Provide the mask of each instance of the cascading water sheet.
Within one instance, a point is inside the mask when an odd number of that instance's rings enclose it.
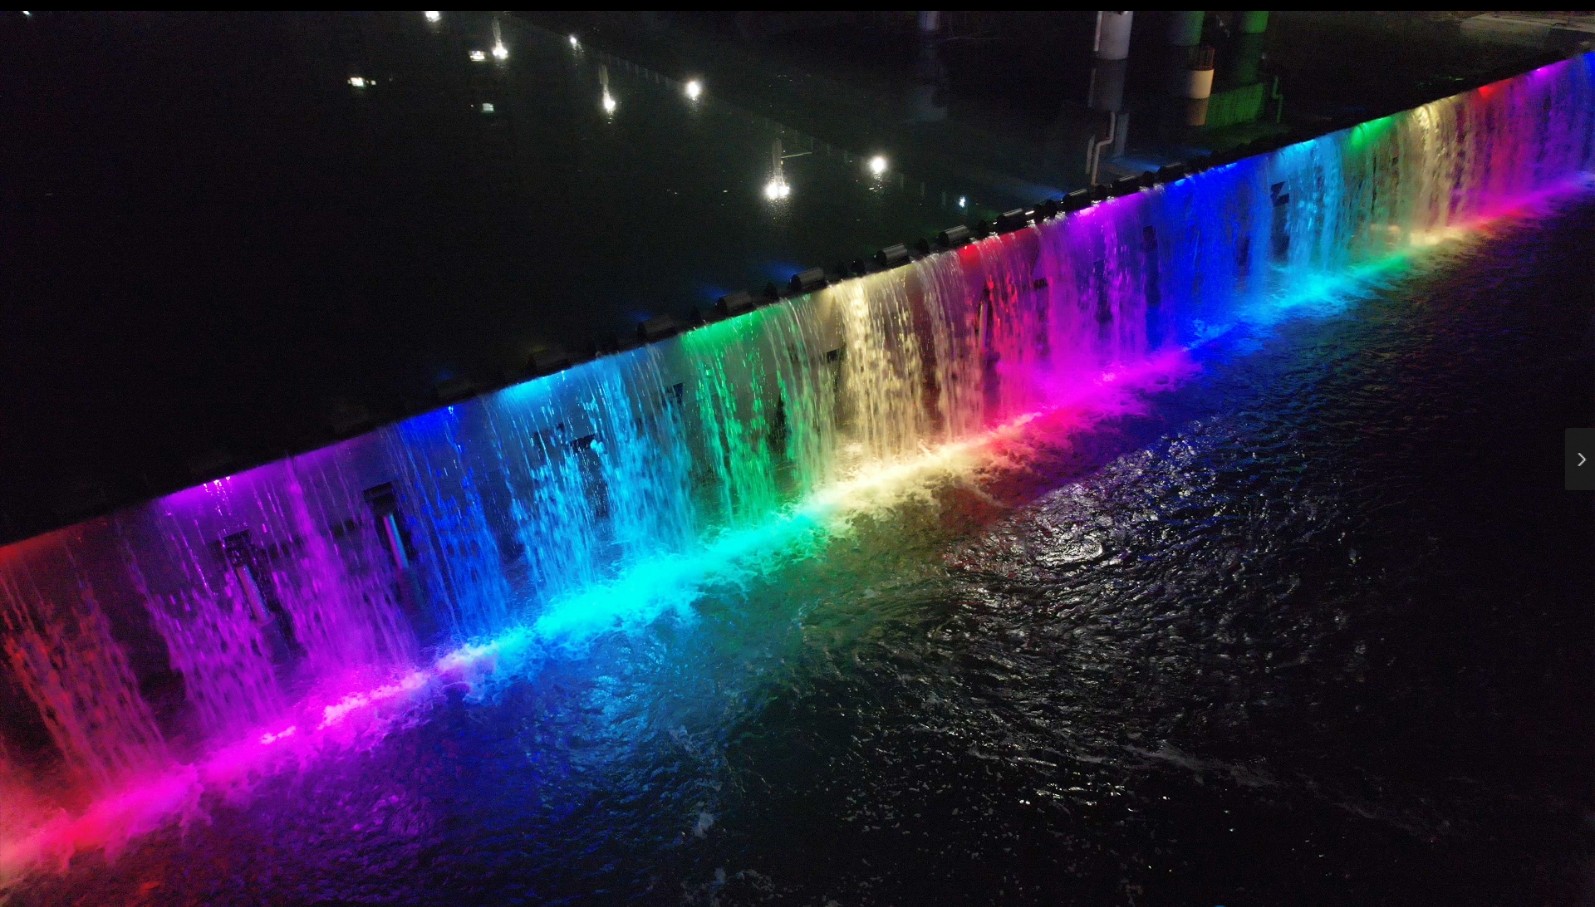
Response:
[[[1595,166],[1595,55],[1586,55],[1415,109],[1203,172],[1015,231],[435,411],[325,449],[287,459],[0,549],[1,690],[21,713],[2,728],[5,784],[31,784],[70,811],[133,798],[176,766],[223,776],[219,764],[257,766],[253,751],[335,727],[356,710],[465,677],[493,651],[554,626],[604,631],[614,622],[570,620],[577,606],[605,615],[599,597],[635,594],[635,571],[745,554],[753,533],[799,534],[850,481],[1042,412],[1105,374],[1126,374],[1242,320],[1265,317],[1280,293],[1428,243],[1561,185]],[[27,817],[0,828],[0,873],[96,843],[91,834],[45,842]]]

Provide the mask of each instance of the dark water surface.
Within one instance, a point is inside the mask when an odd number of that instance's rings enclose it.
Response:
[[[211,819],[137,841],[113,862],[96,855],[16,893],[18,903],[1419,904],[1587,904],[1592,863],[1591,724],[1595,526],[1592,498],[1560,489],[1561,429],[1595,417],[1595,206],[1588,197],[1434,253],[1347,311],[1222,340],[1204,351],[1205,373],[1136,418],[1040,449],[1031,463],[859,521],[821,556],[723,585],[698,602],[694,619],[663,618],[643,634],[607,636],[582,655],[552,660],[490,702],[445,704],[374,748],[266,782],[245,802],[214,805]]]

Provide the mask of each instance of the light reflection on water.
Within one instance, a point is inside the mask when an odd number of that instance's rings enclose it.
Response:
[[[1265,336],[1233,331],[1205,348],[1206,373],[1146,411],[1085,433],[1031,434],[1021,456],[995,458],[978,480],[943,481],[932,495],[860,514],[815,557],[774,560],[699,590],[690,608],[532,665],[481,702],[452,699],[375,747],[265,782],[245,804],[213,806],[212,821],[163,832],[106,865],[92,856],[63,880],[42,880],[23,896],[119,901],[351,900],[438,903],[464,899],[702,903],[1102,902],[1541,901],[1567,893],[1583,771],[1563,758],[1588,722],[1587,599],[1595,534],[1587,505],[1560,492],[1555,455],[1539,464],[1595,376],[1594,295],[1573,276],[1586,273],[1595,211],[1586,200],[1543,222],[1501,228],[1491,242],[1417,262],[1412,273],[1339,310],[1279,323]]]

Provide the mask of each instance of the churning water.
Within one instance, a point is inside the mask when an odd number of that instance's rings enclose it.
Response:
[[[1557,484],[1561,428],[1585,420],[1592,356],[1591,206],[1569,180],[1594,161],[1589,57],[736,318],[5,550],[0,582],[10,690],[35,713],[8,725],[7,797],[1,868],[22,900],[280,901],[641,900],[738,903],[1368,902],[1570,897],[1586,778],[1591,510]]]

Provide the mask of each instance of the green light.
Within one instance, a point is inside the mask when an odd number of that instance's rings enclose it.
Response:
[[[1359,124],[1350,130],[1349,147],[1354,151],[1361,151],[1368,145],[1378,140],[1394,126],[1398,116],[1393,114]]]

